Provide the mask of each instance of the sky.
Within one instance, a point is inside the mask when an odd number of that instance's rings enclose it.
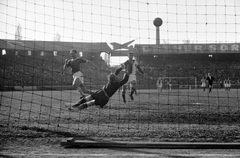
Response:
[[[160,28],[160,43],[168,43],[172,44],[181,43],[188,39],[192,43],[240,43],[240,0],[0,0],[0,39],[15,39],[16,26],[20,25],[22,29],[22,40],[35,40],[52,41],[56,33],[61,36],[61,41],[76,42],[105,42],[109,43],[113,42],[124,43],[134,39],[136,40],[133,44],[156,44],[156,28],[153,24],[153,20],[159,16],[164,22]]]

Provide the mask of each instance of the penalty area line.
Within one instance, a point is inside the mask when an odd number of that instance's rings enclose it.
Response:
[[[208,104],[197,102],[193,103],[189,103],[189,104],[198,105],[206,105]]]

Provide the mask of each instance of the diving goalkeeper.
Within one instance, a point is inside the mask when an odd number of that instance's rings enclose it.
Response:
[[[94,93],[83,98],[77,103],[73,105],[69,108],[69,110],[76,109],[81,110],[86,108],[90,106],[97,105],[101,107],[101,108],[105,106],[108,102],[111,96],[122,86],[127,83],[128,79],[129,79],[129,75],[127,71],[125,71],[125,73],[122,79],[118,78],[117,76],[123,68],[121,67],[114,72],[115,73],[110,73],[108,76],[108,80],[107,84],[100,89],[95,92]]]

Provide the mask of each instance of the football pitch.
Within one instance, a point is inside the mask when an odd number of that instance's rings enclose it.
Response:
[[[8,126],[24,128],[35,128],[58,132],[68,132],[77,135],[100,137],[106,137],[128,139],[147,139],[177,141],[226,141],[224,140],[233,141],[239,137],[240,131],[239,127],[240,119],[240,107],[239,103],[240,91],[237,89],[232,89],[228,92],[223,89],[213,89],[212,93],[204,92],[200,89],[182,89],[164,90],[160,93],[157,89],[147,90],[139,90],[133,101],[127,96],[127,103],[124,104],[121,97],[121,92],[116,92],[109,102],[105,107],[101,108],[97,106],[90,107],[81,111],[69,111],[65,104],[77,102],[79,99],[79,95],[75,90],[71,91],[15,91],[1,92],[0,123],[3,126]]]

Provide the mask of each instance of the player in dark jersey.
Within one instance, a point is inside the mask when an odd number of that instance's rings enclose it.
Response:
[[[70,51],[70,55],[72,59],[68,60],[67,58],[65,61],[65,63],[63,67],[64,71],[67,67],[70,67],[72,71],[73,79],[73,81],[72,86],[79,91],[79,93],[83,96],[93,93],[89,90],[87,90],[84,84],[84,80],[82,72],[80,70],[80,65],[83,63],[88,63],[92,64],[97,70],[97,68],[93,63],[88,60],[78,56],[77,50],[73,49],[71,50]]]
[[[210,73],[209,72],[206,79],[208,83],[209,93],[213,92],[212,91],[214,78],[213,75],[212,77]]]
[[[77,103],[73,105],[69,108],[69,110],[76,109],[81,110],[86,108],[90,106],[97,105],[101,107],[105,106],[108,102],[111,96],[123,85],[128,81],[129,76],[127,71],[125,71],[125,73],[122,79],[118,79],[117,76],[122,69],[120,66],[115,72],[108,75],[108,81],[106,85],[101,88],[101,89],[96,91],[96,92],[83,98]]]

